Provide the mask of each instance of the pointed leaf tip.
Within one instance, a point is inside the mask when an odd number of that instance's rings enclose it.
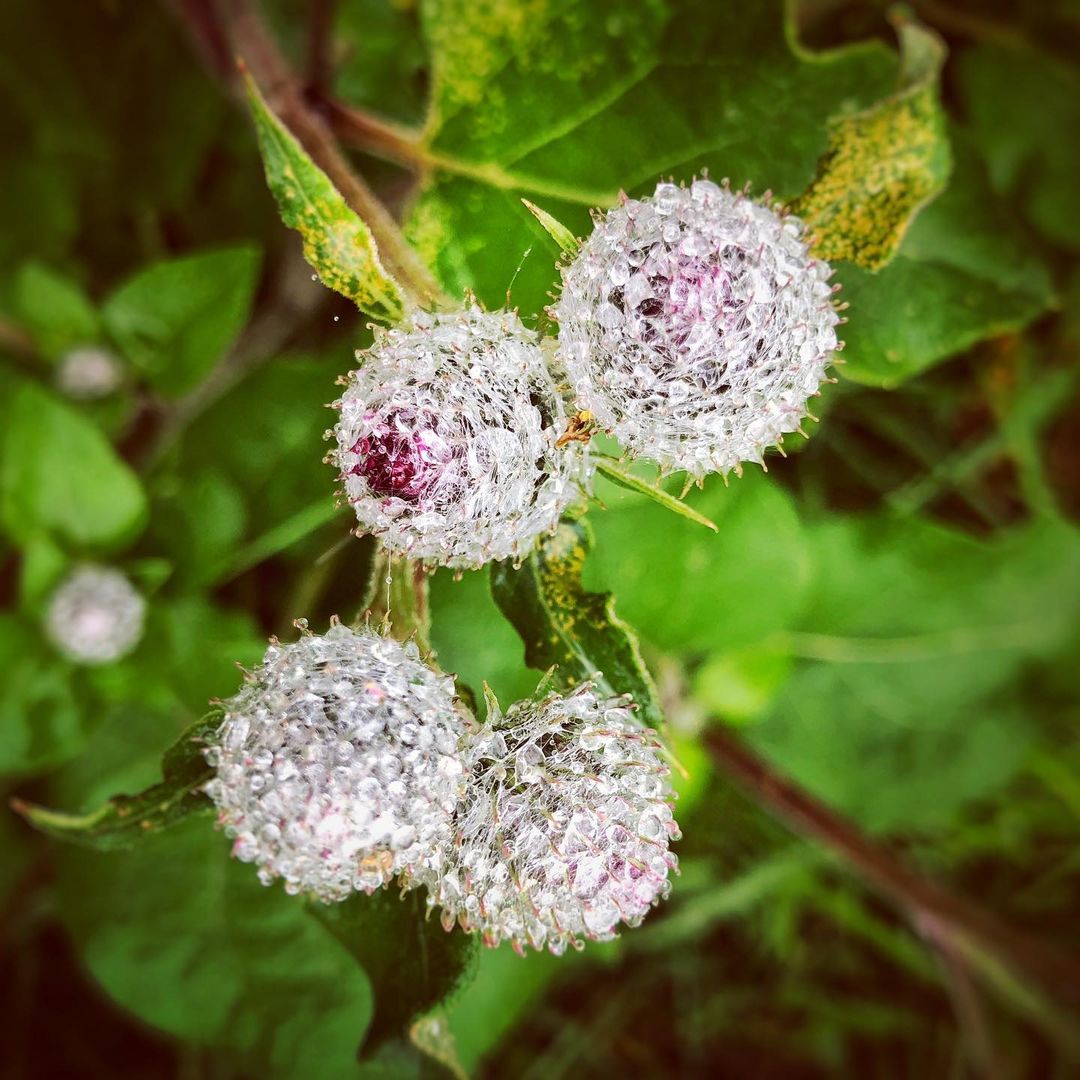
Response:
[[[304,256],[324,285],[353,301],[361,311],[382,322],[393,323],[402,320],[406,307],[404,290],[383,267],[372,232],[269,106],[250,74],[244,74],[244,81],[269,188],[275,199],[283,222],[302,236]]]
[[[215,708],[188,728],[164,754],[162,764],[163,780],[137,795],[119,795],[93,810],[80,814],[66,813],[14,798],[10,802],[12,809],[37,830],[55,838],[103,851],[130,848],[143,836],[176,824],[190,815],[211,810],[213,806],[202,789],[214,774],[203,755],[207,740],[219,727],[223,713],[220,708]]]
[[[643,494],[667,509],[714,532],[718,532],[718,526],[710,519],[657,485],[652,484],[635,475],[614,461],[602,458],[596,461],[597,471],[613,483],[626,489]],[[689,479],[684,494],[694,482]]]
[[[523,198],[520,200],[555,242],[563,253],[572,254],[576,253],[580,246],[579,242],[570,230],[549,213],[527,199]]]

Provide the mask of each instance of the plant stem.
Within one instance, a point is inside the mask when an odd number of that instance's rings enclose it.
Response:
[[[405,239],[392,216],[348,162],[325,122],[305,97],[302,81],[290,66],[267,27],[255,0],[217,0],[216,4],[190,0],[171,0],[172,6],[183,19],[208,65],[233,92],[240,96],[235,70],[226,74],[218,72],[218,37],[224,37],[259,85],[269,105],[328,177],[352,209],[368,224],[387,269],[420,303],[441,304],[447,301],[433,275]]]
[[[420,562],[391,554],[381,546],[373,558],[366,608],[361,617],[375,621],[381,621],[391,635],[399,640],[414,639],[424,656],[431,655],[430,632],[430,614],[428,600],[428,576]]]
[[[933,917],[924,916],[917,923],[936,954],[942,971],[943,980],[952,1002],[964,1054],[975,1074],[988,1080],[999,1080],[1003,1076],[1000,1057],[996,1049],[977,988],[973,985],[965,958],[956,948],[951,936]]]
[[[164,0],[166,6],[170,8],[187,33],[199,58],[209,73],[215,80],[227,85],[235,79],[235,64],[215,7],[215,0]]]
[[[705,743],[715,764],[758,803],[797,832],[820,843],[847,862],[863,880],[905,910],[917,927],[926,925],[928,918],[939,934],[947,934],[962,955],[964,942],[970,942],[999,959],[1006,967],[1023,974],[1059,999],[1072,1005],[1080,1002],[1080,963],[1077,959],[1013,929],[995,916],[965,900],[906,864],[887,848],[871,839],[853,824],[773,768],[716,723],[706,734]]]
[[[308,21],[307,79],[309,92],[318,97],[323,97],[329,92],[333,72],[332,67],[332,53],[334,17],[336,9],[336,0],[310,0]]]
[[[345,144],[419,171],[426,169],[431,163],[421,146],[418,133],[409,127],[388,121],[324,95],[319,95],[317,101],[335,135]]]

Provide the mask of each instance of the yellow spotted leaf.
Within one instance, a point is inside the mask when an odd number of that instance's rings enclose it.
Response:
[[[900,43],[902,59],[899,90],[867,110],[835,119],[830,127],[828,147],[819,162],[817,177],[791,207],[807,224],[817,254],[828,261],[847,261],[876,272],[893,258],[914,216],[945,187],[951,167],[951,157],[938,92],[945,47],[937,35],[900,14],[893,17]]]
[[[604,693],[632,695],[641,720],[651,727],[662,727],[663,719],[655,685],[643,662],[635,634],[615,613],[612,594],[586,591],[582,581],[583,566],[593,543],[592,531],[584,520],[563,520],[552,535],[545,538],[517,571],[507,562],[491,564],[492,596],[524,642],[526,664],[540,671],[554,667],[553,684],[568,688],[593,678]]]
[[[353,301],[365,313],[383,322],[397,322],[403,317],[405,306],[403,290],[382,266],[374,239],[366,223],[352,210],[324,172],[311,159],[270,108],[249,76],[246,85],[268,185],[277,203],[282,221],[302,236],[304,256],[323,284]]]

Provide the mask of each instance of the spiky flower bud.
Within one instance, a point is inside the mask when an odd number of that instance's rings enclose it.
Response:
[[[490,314],[474,308],[452,314],[418,314],[408,327],[377,332],[374,346],[359,355],[361,367],[350,375],[345,392],[335,406],[342,414],[333,432],[338,448],[331,456],[363,532],[375,534],[394,552],[448,566],[464,568],[527,553],[539,535],[554,529],[563,510],[580,495],[586,460],[581,446],[555,446],[566,425],[566,411],[547,368],[539,339],[510,312]]]
[[[579,401],[630,453],[656,461],[666,473],[681,469],[698,478],[711,471],[740,470],[742,461],[762,462],[764,450],[800,427],[808,398],[817,393],[837,343],[829,266],[809,254],[798,218],[785,217],[743,195],[703,179],[686,188],[662,182],[650,198],[626,201],[606,214],[562,274],[563,288],[554,312],[559,324],[560,353]]]
[[[145,600],[120,571],[106,567],[85,565],[73,571],[53,593],[48,605],[45,626],[48,637],[63,654],[76,663],[87,665],[103,664],[121,659],[132,651],[142,637],[146,605]]]
[[[118,360],[114,354],[100,346],[86,346],[73,349],[61,357],[55,376],[56,386],[71,399],[90,401],[105,397],[117,390],[123,379],[122,371]]]
[[[540,701],[519,702],[502,716],[496,711],[468,746],[469,786],[457,813],[455,842],[419,877],[428,887],[429,903],[443,906],[443,924],[449,929],[456,919],[465,929],[479,931],[490,946],[508,939],[519,952],[528,945],[561,954],[569,943],[579,948],[585,939],[610,939],[619,921],[634,926],[669,889],[668,875],[678,866],[668,842],[680,836],[671,812],[668,770],[654,736],[634,719],[625,699],[601,699],[590,683],[565,696],[551,695]]]
[[[239,860],[257,863],[264,885],[282,877],[289,893],[309,892],[328,902],[342,899],[355,890],[373,891],[399,873],[412,874],[450,836],[450,821],[465,777],[457,743],[465,728],[454,708],[452,680],[426,667],[413,643],[403,645],[366,629],[352,630],[334,620],[326,635],[303,634],[295,644],[271,643],[261,664],[238,694],[225,703],[226,715],[207,757],[217,774],[206,788]]]

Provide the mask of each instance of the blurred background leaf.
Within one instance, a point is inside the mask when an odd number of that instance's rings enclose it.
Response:
[[[102,855],[67,846],[59,862],[61,911],[92,973],[112,997],[149,1023],[199,1044],[215,1044],[237,1059],[258,1062],[280,1075],[341,1076],[355,1059],[356,1048],[371,1015],[371,994],[366,977],[342,946],[299,904],[279,890],[265,889],[248,867],[229,859],[223,841],[199,819],[154,836],[135,850]]]
[[[120,348],[151,385],[169,397],[193,388],[219,363],[246,323],[259,269],[258,252],[243,246],[163,261],[138,272],[107,299],[102,311],[103,320]]]
[[[3,448],[0,460],[0,521],[13,537],[25,539],[41,531],[49,532],[78,549],[114,547],[133,538],[146,522],[146,498],[137,476],[117,455],[98,429],[69,405],[32,381],[20,379],[4,382],[5,399],[0,408],[3,419]]]

